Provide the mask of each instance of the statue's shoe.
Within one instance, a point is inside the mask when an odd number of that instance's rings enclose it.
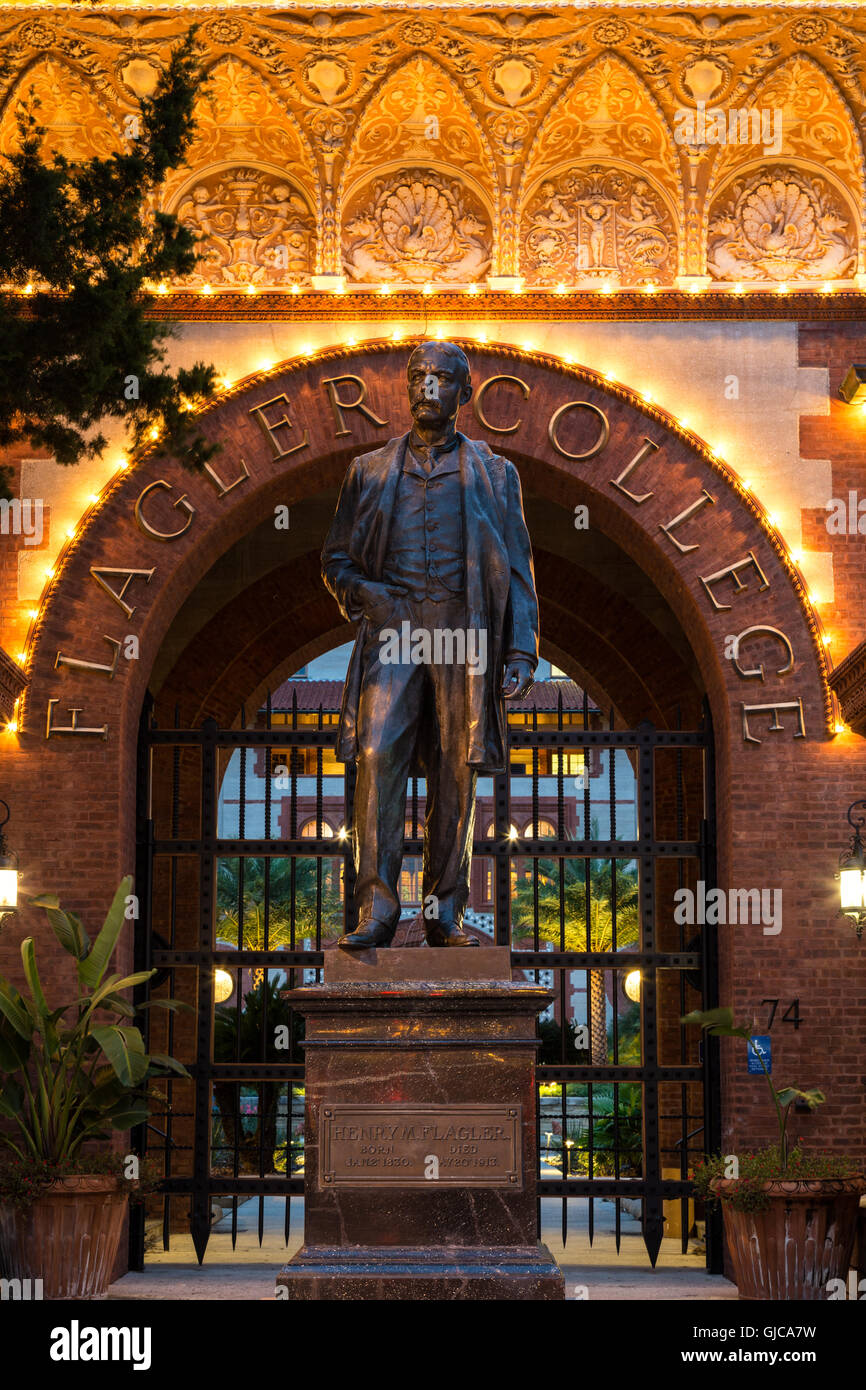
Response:
[[[475,947],[479,945],[477,938],[466,934],[460,925],[454,923],[432,922],[425,926],[426,937],[428,946],[435,947]]]
[[[344,950],[359,951],[374,948],[385,948],[390,947],[396,931],[396,926],[391,926],[375,921],[360,924],[353,932],[346,934],[338,940],[337,945]]]

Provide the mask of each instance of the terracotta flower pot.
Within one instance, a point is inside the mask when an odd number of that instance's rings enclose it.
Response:
[[[42,1295],[45,1299],[93,1299],[106,1295],[118,1248],[129,1189],[112,1175],[73,1176],[56,1179],[31,1206],[23,1210],[10,1206],[0,1206],[0,1276],[7,1278],[43,1280]]]
[[[866,1181],[861,1175],[849,1179],[777,1180],[762,1183],[770,1204],[764,1211],[737,1211],[723,1195],[738,1186],[736,1179],[716,1179],[711,1186],[722,1199],[724,1229],[740,1299],[822,1301],[827,1299],[827,1283],[833,1279],[847,1280],[855,1233],[860,1196],[866,1191]]]

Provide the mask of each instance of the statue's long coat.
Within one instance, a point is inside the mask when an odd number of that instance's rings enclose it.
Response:
[[[485,673],[473,675],[467,663],[468,762],[484,773],[505,771],[504,732],[505,712],[500,690],[505,659],[517,651],[538,662],[538,611],[531,548],[523,514],[520,480],[513,463],[493,453],[486,444],[458,434],[466,555],[467,629],[487,630],[487,664]],[[361,585],[372,580],[380,583],[386,557],[390,524],[409,437],[408,433],[352,461],[343,483],[333,522],[322,553],[322,578],[348,620],[361,622],[346,678],[336,752],[339,761],[350,762],[357,757],[357,717],[362,676],[362,654],[369,626],[360,601]]]

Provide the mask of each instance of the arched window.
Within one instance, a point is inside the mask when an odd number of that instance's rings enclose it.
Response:
[[[539,817],[537,825],[530,819],[526,824],[522,834],[524,838],[558,838],[556,828],[550,820]]]
[[[323,821],[320,827],[315,818],[304,823],[300,830],[300,838],[333,838],[335,833],[333,829],[327,821]]]

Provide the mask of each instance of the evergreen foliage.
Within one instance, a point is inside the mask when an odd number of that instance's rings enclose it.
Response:
[[[16,111],[20,142],[14,154],[0,157],[0,282],[8,291],[0,297],[0,448],[24,440],[67,466],[101,454],[107,442],[98,427],[108,417],[124,418],[133,449],[159,434],[162,452],[176,454],[191,469],[201,468],[217,449],[196,431],[187,412],[214,395],[217,370],[201,361],[171,373],[164,368],[164,340],[176,331],[171,323],[147,318],[141,291],[173,276],[189,275],[197,261],[196,236],[173,216],[154,209],[155,195],[166,173],[182,163],[194,131],[193,104],[204,83],[194,27],[175,48],[151,98],[141,100],[137,137],[124,140],[124,151],[78,163],[42,148],[46,131],[38,122],[39,103],[32,90]],[[0,470],[0,496],[9,496],[10,468]],[[15,293],[33,285],[32,294]]]

